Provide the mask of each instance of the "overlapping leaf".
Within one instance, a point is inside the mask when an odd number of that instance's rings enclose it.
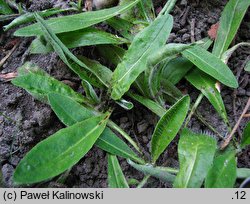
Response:
[[[222,117],[226,124],[230,123],[228,121],[226,110],[221,96],[220,93],[216,87],[215,81],[213,78],[197,69],[195,69],[187,75],[186,78],[192,85],[202,92],[214,107],[220,116]]]
[[[127,11],[137,4],[140,0],[131,0],[126,4],[119,6],[107,9],[105,9],[97,11],[86,12],[78,14],[70,15],[56,18],[52,18],[46,21],[46,23],[52,31],[54,33],[61,33],[73,31],[78,30],[89,27],[93,25],[101,22],[111,18],[120,14]],[[14,33],[14,35],[19,36],[30,36],[41,35],[43,34],[43,30],[36,22],[36,24],[25,27],[18,30]]]
[[[83,106],[68,97],[58,94],[53,93],[48,96],[51,107],[58,117],[65,125],[70,126],[94,116],[95,115],[94,111]],[[125,142],[124,142],[113,132],[108,128],[106,127],[99,138],[98,139],[95,144],[96,145],[100,148],[112,154],[120,156],[124,158],[129,158],[140,163],[143,163],[143,160],[138,157],[128,146]]]
[[[131,85],[136,79],[147,67],[147,61],[149,56],[156,50],[162,47],[165,43],[172,28],[173,20],[172,16],[167,14],[158,18],[153,22],[146,28],[136,35],[131,45],[125,55],[122,62],[118,65],[113,74],[112,81],[111,97],[115,100],[120,99],[124,93],[128,91]]]
[[[73,48],[85,46],[104,44],[120,44],[127,43],[128,41],[122,38],[113,35],[95,28],[86,28],[81,30],[58,34],[58,37],[67,48]],[[53,48],[49,43],[45,42],[39,37],[33,41],[30,47],[30,52],[34,54],[41,54],[39,53],[45,54],[50,52],[53,51]]]

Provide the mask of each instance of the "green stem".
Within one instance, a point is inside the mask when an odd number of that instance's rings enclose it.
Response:
[[[192,107],[190,112],[185,123],[184,127],[186,127],[190,121],[193,115],[198,107],[202,100],[204,95],[202,94],[204,93],[200,93],[200,94],[194,104],[193,107]]]
[[[78,0],[78,9],[81,10],[82,4],[82,0]]]
[[[163,8],[159,14],[159,16],[163,15],[167,13],[170,13],[174,7],[177,1],[178,0],[168,0],[168,1]]]
[[[140,149],[134,140],[123,130],[117,125],[112,121],[110,119],[108,122],[108,126],[113,129],[115,130],[123,136],[141,155],[142,153]]]
[[[146,11],[145,12],[145,8],[141,0],[139,3],[139,5],[141,8],[141,9],[143,16],[145,19],[146,20],[149,22],[151,22],[151,21]]]
[[[143,179],[138,185],[137,188],[142,188],[147,182],[150,177],[150,175],[146,175]]]

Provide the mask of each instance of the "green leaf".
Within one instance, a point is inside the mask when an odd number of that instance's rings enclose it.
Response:
[[[225,64],[227,64],[230,58],[235,51],[242,46],[248,46],[249,48],[250,44],[250,43],[244,42],[240,42],[242,43],[239,43],[235,45],[226,51],[222,54],[221,59]]]
[[[16,18],[10,23],[2,28],[4,28],[4,31],[6,31],[17,26],[30,22],[31,22],[35,20],[34,13],[26,13]],[[63,12],[72,10],[70,9],[65,9],[53,8],[51,9],[50,9],[38,12],[42,17],[46,17],[57,14]]]
[[[237,178],[244,179],[249,178],[250,176],[250,169],[248,168],[237,168]]]
[[[130,110],[133,109],[134,106],[133,103],[124,99],[119,99],[121,100],[116,101],[116,105],[117,104],[126,110]]]
[[[131,31],[134,25],[130,22],[126,20],[119,17],[115,17],[107,20],[107,24],[113,28],[114,29],[122,35],[120,36],[122,36],[130,40],[134,39],[133,38],[133,34],[132,36]]]
[[[131,45],[125,55],[122,62],[118,65],[113,74],[112,78],[112,82],[111,97],[115,100],[120,99],[124,93],[128,91],[131,85],[136,79],[147,67],[147,60],[150,55],[164,45],[169,35],[172,28],[173,22],[173,17],[167,14],[158,18],[147,27],[138,34],[135,37]]]
[[[78,30],[89,27],[93,25],[101,22],[111,18],[127,11],[137,4],[140,0],[132,0],[127,3],[127,4],[107,9],[105,9],[97,11],[85,12],[78,14],[70,15],[61,17],[53,18],[50,19],[46,21],[46,23],[52,31],[54,33],[61,33],[73,31]],[[15,32],[14,35],[17,36],[30,36],[41,35],[43,34],[43,30],[38,24],[34,24],[20,29]]]
[[[102,56],[109,62],[116,66],[121,62],[123,57],[125,53],[125,50],[123,48],[113,45],[100,45],[98,46],[97,47],[98,51],[100,54]]]
[[[193,66],[193,65],[190,61],[183,57],[178,57],[168,62],[165,65],[161,65],[163,66],[162,71],[162,76],[167,80],[173,84],[175,85],[176,84],[184,77]]]
[[[190,61],[183,57],[178,57],[174,59],[173,58],[170,62],[167,60],[163,61],[160,66],[162,66],[162,72],[161,74],[162,78],[163,78],[175,85],[188,73],[193,66],[193,62],[192,64]],[[205,38],[201,40],[202,44],[197,45],[207,50],[211,45],[213,41],[207,38]]]
[[[36,13],[35,15],[36,19],[39,23],[39,25],[43,28],[44,36],[46,39],[52,46],[64,63],[76,73],[80,78],[88,81],[93,85],[99,87],[107,84],[103,84],[103,79],[102,72],[98,69],[96,70],[89,67],[83,62],[70,52],[69,50],[60,40],[51,30],[46,24],[43,18]],[[95,79],[92,78],[90,73],[94,75]],[[84,68],[85,70],[81,69]],[[75,64],[72,63],[74,62]],[[100,86],[98,85],[101,84]]]
[[[184,96],[175,104],[171,107],[159,121],[156,126],[152,137],[151,148],[152,162],[155,163],[158,158],[161,154],[175,137],[182,125],[189,109],[190,99],[188,96]]]
[[[52,94],[48,95],[50,105],[53,110],[57,116],[65,125],[70,126],[87,119],[94,116],[96,113],[92,110],[81,105],[75,101],[68,97],[58,94]],[[95,145],[104,150],[112,154],[117,155],[124,158],[128,158],[140,163],[144,163],[142,159],[141,159],[129,148],[127,144],[120,139],[116,134],[107,127],[106,127],[96,142]]]
[[[218,58],[214,55],[202,48],[198,46],[193,47],[182,52],[183,56],[187,58],[189,60],[195,65],[202,71],[213,77],[222,83],[228,86],[233,88],[237,88],[238,87],[238,83],[236,78],[233,74],[229,67],[225,64]]]
[[[244,148],[249,145],[250,145],[250,122],[248,122],[245,128],[244,129],[244,130],[241,143],[241,147]]]
[[[180,170],[178,174],[174,183],[174,187],[181,188],[200,188],[206,176],[213,163],[213,159],[215,154],[216,148],[216,140],[209,136],[202,134],[196,134],[187,129],[184,129],[181,136],[178,146],[178,151],[180,166]]]
[[[112,75],[113,74],[111,70],[105,66],[99,63],[98,61],[89,59],[83,56],[80,56],[79,58],[88,68],[92,70],[93,74],[94,72],[97,77],[98,77],[99,81],[107,87],[110,86],[110,82]]]
[[[217,36],[215,42],[212,53],[216,56],[220,58],[223,53],[227,50],[234,38],[239,28],[243,18],[250,4],[250,0],[230,0],[227,4],[223,11],[221,16],[219,28],[217,32]]]
[[[9,6],[4,0],[0,0],[0,14],[6,15],[13,14],[13,12]]]
[[[216,87],[215,81],[213,78],[197,69],[195,69],[187,75],[186,78],[192,85],[202,92],[214,107],[220,116],[222,117],[226,124],[229,124],[228,119],[226,111],[223,100],[219,92]]]
[[[245,68],[243,69],[246,71],[250,72],[250,59],[246,64]]]
[[[95,45],[104,44],[121,44],[129,42],[127,40],[113,35],[95,28],[86,28],[84,29],[70,32],[59,34],[57,36],[67,48],[74,48],[78,47]],[[36,38],[32,43],[30,47],[31,48],[30,52],[33,54],[41,54],[39,53],[45,54],[53,51],[53,47],[48,43],[44,43],[41,38]]]
[[[40,182],[45,180],[50,179],[62,173],[77,163],[92,147],[105,128],[108,119],[107,114],[91,118],[61,130],[41,142],[34,147],[21,161],[18,165],[14,173],[13,179],[16,184],[30,184]]]
[[[101,102],[94,89],[91,84],[87,81],[86,80],[82,80],[82,86],[86,95],[87,98],[94,104],[99,104]]]
[[[231,151],[223,153],[215,158],[214,161],[212,168],[209,171],[206,178],[205,183],[205,187],[208,188],[233,188],[236,180],[236,172],[237,164],[235,155],[235,151]]]
[[[154,113],[160,117],[162,117],[166,112],[166,110],[161,106],[157,103],[152,100],[149,99],[134,93],[130,92],[128,92],[127,95],[140,103],[146,107]]]
[[[154,166],[150,164],[140,165],[135,163],[130,160],[128,160],[128,163],[134,168],[139,171],[140,171],[146,175],[149,175],[157,178],[164,182],[173,182],[175,178],[175,176],[171,171],[172,169],[164,167],[154,167]]]
[[[109,188],[129,188],[129,186],[123,173],[119,164],[117,157],[113,155],[109,155],[108,153],[108,182]]]
[[[85,99],[78,93],[77,93],[67,85],[51,77],[35,65],[31,63],[27,62],[23,66],[19,68],[19,75],[14,79],[12,81],[13,84],[22,88],[23,88],[31,94],[38,99],[43,101],[47,101],[47,94],[52,93],[58,93],[69,97],[73,100],[80,102],[85,102]]]

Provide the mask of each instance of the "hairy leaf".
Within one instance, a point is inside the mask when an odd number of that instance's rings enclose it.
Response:
[[[231,151],[223,153],[215,158],[214,161],[212,168],[209,171],[205,181],[205,187],[208,188],[233,188],[236,180],[236,172],[237,164],[235,155],[235,151]]]
[[[235,36],[240,26],[242,20],[250,4],[250,0],[230,0],[227,4],[223,11],[220,21],[219,29],[218,29],[214,47],[212,53],[218,57],[220,58],[223,53],[227,50]]]
[[[14,173],[13,179],[16,184],[28,184],[40,182],[45,180],[50,179],[62,173],[77,163],[92,147],[105,128],[108,119],[107,114],[104,115],[90,118],[81,122],[61,130],[39,143],[24,157],[18,165]]]
[[[165,43],[169,35],[172,28],[173,22],[173,17],[167,14],[158,18],[147,27],[138,34],[135,37],[131,45],[125,55],[122,62],[118,65],[113,74],[112,78],[112,82],[111,97],[115,100],[120,99],[124,93],[128,91],[131,85],[142,72],[146,69],[147,65],[147,60],[150,55],[156,50],[162,47]]]
[[[116,156],[112,155],[108,155],[108,182],[109,188],[129,188],[128,184],[120,166],[118,160]]]
[[[99,10],[97,11],[85,12],[78,14],[70,15],[56,18],[52,18],[46,21],[46,23],[52,31],[54,33],[61,33],[73,31],[78,30],[89,27],[93,25],[101,22],[111,18],[120,14],[127,11],[137,4],[140,0],[132,0],[127,3],[127,4],[107,9]],[[34,24],[20,29],[15,32],[14,35],[17,36],[30,36],[41,35],[43,34],[43,30],[38,24]]]
[[[184,96],[175,104],[171,107],[159,121],[156,126],[152,137],[151,148],[152,162],[155,163],[158,158],[161,154],[175,137],[182,125],[189,109],[190,99],[188,96]]]
[[[180,170],[178,174],[174,183],[174,187],[181,188],[200,188],[206,176],[213,163],[213,159],[215,154],[216,148],[216,140],[213,138],[203,134],[196,134],[187,129],[184,129],[181,136],[178,146],[178,153],[180,165]]]
[[[238,83],[236,78],[233,74],[229,67],[225,64],[218,58],[209,52],[202,48],[198,46],[193,47],[182,52],[183,56],[187,58],[189,60],[201,70],[219,81],[224,84],[228,86],[233,88],[237,88],[238,87]]]

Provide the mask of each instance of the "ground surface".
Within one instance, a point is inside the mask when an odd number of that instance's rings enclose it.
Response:
[[[23,90],[14,86],[10,83],[0,83],[0,155],[1,169],[3,176],[5,186],[9,187],[13,186],[11,177],[16,166],[20,160],[34,145],[63,127],[48,105],[42,103],[34,99]],[[175,21],[174,27],[168,42],[185,43],[191,42],[191,28],[190,23],[195,21],[195,41],[206,37],[210,26],[218,21],[222,10],[227,1],[207,0],[180,0],[172,13],[174,17]],[[63,184],[58,182],[56,178],[52,181],[37,185],[41,187],[107,187],[107,160],[105,152],[94,147],[78,164],[73,167]],[[31,61],[35,63],[59,80],[72,80],[76,85],[76,91],[79,86],[79,81],[67,68],[54,53],[47,55],[37,55],[29,56],[27,50],[33,38],[18,39],[20,43],[15,51],[0,70],[1,73],[7,73],[12,72],[22,65],[24,61]],[[113,116],[113,120],[123,128],[128,133],[140,143],[143,150],[148,153],[152,132],[158,118],[140,105],[135,103],[136,107],[132,110],[127,112],[120,109],[116,110]],[[246,72],[240,71],[246,59],[249,54],[249,50],[240,49],[233,56],[229,64],[235,74],[239,74],[240,87],[235,93],[236,97],[233,97],[233,90],[227,89],[223,87],[222,93],[225,104],[230,120],[232,127],[240,115],[250,95],[249,76]],[[226,128],[211,105],[210,105],[205,98],[200,106],[199,110],[209,123],[217,129],[220,134],[226,134]],[[67,6],[67,1],[58,0],[54,1],[42,0],[24,1],[29,11],[35,11],[58,6],[64,7]],[[158,164],[177,167],[177,140],[175,140],[161,158]],[[6,33],[0,32],[0,59],[2,59],[11,48],[16,39],[12,36],[13,30]],[[249,27],[250,13],[249,11],[234,42],[249,41],[250,39]],[[127,178],[143,179],[143,175],[127,165],[126,160],[121,160],[121,165]],[[239,167],[250,167],[250,149],[249,149],[239,156]],[[179,87],[186,90],[190,94],[193,101],[197,98],[198,92],[185,81],[180,81]],[[195,131],[199,132],[204,131],[209,131],[204,125],[194,118],[190,123],[190,127]],[[160,182],[159,180],[151,178],[146,187],[171,187],[169,184]],[[88,49],[81,49],[76,51],[87,55],[91,55],[93,48],[89,47]],[[156,10],[160,10],[165,1],[159,0],[155,2]],[[239,130],[241,132],[246,123],[247,119],[244,119]],[[233,98],[235,98],[235,108],[233,108]]]

